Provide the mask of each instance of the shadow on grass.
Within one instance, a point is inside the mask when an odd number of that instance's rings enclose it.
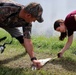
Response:
[[[5,60],[0,60],[0,66],[2,64],[6,64],[12,61],[14,61],[24,56],[25,54],[26,56],[26,52],[21,53],[23,54],[19,54],[11,58],[3,59]]]
[[[28,67],[24,68],[10,68],[2,65],[1,67],[0,65],[0,75],[30,75],[29,70],[31,73],[31,71]]]
[[[62,65],[63,68],[70,71],[76,72],[76,61],[69,57],[65,57],[65,59],[63,56],[63,58],[51,61],[48,63],[51,63],[55,65],[59,65],[57,64]]]
[[[15,69],[3,66],[0,66],[0,75],[21,75],[23,70],[24,69],[17,68],[13,68]],[[24,75],[24,74],[23,73],[23,75]]]
[[[28,68],[27,66],[23,68],[22,66],[22,68],[18,67],[13,67],[13,68],[9,66],[5,66],[4,64],[8,64],[8,63],[19,59],[25,56],[26,54],[26,52],[24,52],[22,53],[17,55],[11,58],[3,59],[5,60],[0,60],[0,75],[25,75],[25,72],[26,74],[29,70],[29,66]]]
[[[49,73],[43,70],[38,70],[36,71],[37,70],[33,71],[32,70],[28,68],[22,69],[24,68],[11,68],[3,66],[0,66],[0,75],[54,75],[51,73]]]

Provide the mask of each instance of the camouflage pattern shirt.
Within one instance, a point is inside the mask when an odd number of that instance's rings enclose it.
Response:
[[[23,28],[23,31],[24,37],[29,39],[32,37],[30,36],[32,24],[28,23],[24,20],[21,18],[19,18],[19,12],[23,6],[19,6],[15,5],[17,6],[13,5],[6,4],[4,5],[0,5],[0,27],[5,28],[10,27],[8,28],[21,27]]]

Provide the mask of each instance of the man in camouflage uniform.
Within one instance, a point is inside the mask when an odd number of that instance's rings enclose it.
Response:
[[[37,60],[34,54],[33,45],[31,39],[31,34],[30,36],[31,32],[32,22],[35,22],[36,20],[41,23],[42,21],[43,23],[42,14],[43,10],[40,4],[36,3],[31,3],[26,6],[20,5],[9,3],[0,3],[0,27],[4,29],[11,34],[11,36],[15,37],[24,47],[29,55],[31,60],[35,66],[39,69],[41,66],[40,62]],[[21,33],[17,27],[22,27],[23,31],[23,36]]]

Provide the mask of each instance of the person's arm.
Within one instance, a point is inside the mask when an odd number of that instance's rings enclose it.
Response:
[[[30,57],[30,58],[34,57],[34,53],[33,46],[31,39],[31,29],[32,25],[29,23],[25,23],[25,25],[23,25],[23,31],[24,39],[23,37],[24,41],[24,46],[28,53]]]
[[[34,54],[33,45],[31,39],[24,38],[24,45],[30,57],[30,58],[35,57]]]
[[[40,61],[37,60],[34,54],[34,52],[33,45],[31,39],[24,38],[24,46],[26,50],[29,55],[31,60],[35,66],[39,69],[43,66],[41,64]]]
[[[41,64],[40,61],[38,61],[34,54],[34,50],[32,41],[31,40],[31,34],[30,36],[31,32],[31,26],[33,25],[29,24],[27,24],[23,26],[23,30],[24,38],[24,46],[27,52],[30,57],[31,60],[35,66],[39,69],[43,66]]]
[[[60,53],[60,56],[58,57],[62,57],[63,53],[71,46],[73,39],[73,33],[70,37],[69,35],[67,42],[58,54]]]

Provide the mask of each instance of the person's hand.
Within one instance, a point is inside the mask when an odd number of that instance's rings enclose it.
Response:
[[[34,66],[38,69],[40,69],[42,66],[39,60],[34,60],[32,61]]]
[[[63,52],[59,52],[57,55],[59,59],[60,58],[63,56]]]

